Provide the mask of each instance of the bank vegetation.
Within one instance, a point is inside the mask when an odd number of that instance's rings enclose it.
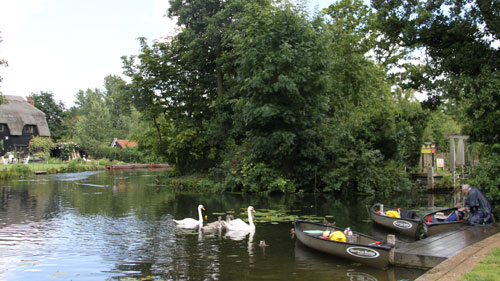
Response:
[[[210,184],[205,187],[226,191],[270,193],[329,192],[376,194],[388,195],[395,192],[403,192],[413,186],[408,174],[419,170],[420,148],[425,141],[435,143],[439,152],[449,152],[448,133],[469,135],[468,143],[480,146],[479,163],[465,181],[482,186],[500,218],[499,163],[500,92],[499,7],[494,1],[438,1],[342,0],[312,14],[303,1],[238,0],[220,1],[192,0],[171,0],[167,15],[177,21],[179,31],[174,35],[151,40],[139,38],[139,54],[122,56],[123,69],[129,83],[116,74],[104,77],[104,88],[81,90],[75,94],[75,105],[67,109],[48,92],[32,93],[35,105],[45,112],[55,142],[72,141],[93,158],[119,159],[126,153],[106,148],[113,138],[130,139],[139,144],[129,161],[149,163],[160,162],[173,164],[175,175],[205,174]]]

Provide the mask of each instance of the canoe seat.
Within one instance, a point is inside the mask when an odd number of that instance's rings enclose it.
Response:
[[[415,211],[409,210],[400,210],[400,217],[404,219],[417,219],[418,217]]]

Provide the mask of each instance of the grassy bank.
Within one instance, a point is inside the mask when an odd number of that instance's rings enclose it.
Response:
[[[100,170],[106,167],[97,161],[92,161],[86,162],[79,160],[65,162],[59,161],[53,162],[49,161],[49,163],[45,162],[41,162],[25,164],[16,164],[0,165],[0,179],[7,179],[30,176],[34,175],[36,173],[45,173],[50,174],[63,173],[74,172],[89,171]]]
[[[169,171],[165,175],[159,176],[155,180],[160,188],[167,189],[173,191],[183,191],[203,193],[204,192],[216,192],[218,188],[214,187],[214,183],[210,180],[206,174],[199,173],[185,176],[179,176],[175,175],[175,172]]]
[[[460,281],[487,281],[491,280],[492,281],[499,280],[500,274],[500,248],[495,248],[488,256],[487,258],[483,260],[470,272],[465,274]]]

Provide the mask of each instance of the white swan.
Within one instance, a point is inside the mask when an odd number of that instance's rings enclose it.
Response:
[[[251,206],[247,207],[248,217],[249,224],[240,219],[230,220],[232,221],[227,222],[223,222],[223,224],[228,231],[244,231],[255,230],[255,226],[253,222],[253,218],[251,212],[255,212],[254,208]]]
[[[187,218],[180,220],[173,220],[177,225],[177,226],[185,228],[193,228],[198,226],[202,226],[203,224],[202,210],[206,210],[205,209],[203,205],[199,205],[198,208],[198,214],[199,218],[198,220],[191,218]]]

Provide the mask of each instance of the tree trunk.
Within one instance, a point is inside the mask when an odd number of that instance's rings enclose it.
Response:
[[[161,148],[162,146],[162,141],[161,132],[158,124],[155,117],[153,117],[153,122],[156,128],[158,134],[159,140],[159,144]]]

